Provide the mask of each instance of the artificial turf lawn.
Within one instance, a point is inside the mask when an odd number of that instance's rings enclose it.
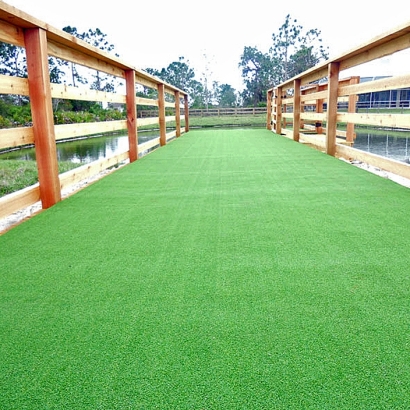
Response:
[[[265,130],[193,131],[133,164],[119,170],[0,237],[0,409],[406,409],[410,407],[410,329],[409,236],[410,190]]]

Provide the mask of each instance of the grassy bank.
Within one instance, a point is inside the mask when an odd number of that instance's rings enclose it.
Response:
[[[37,166],[35,161],[13,160],[0,160],[0,197],[11,193],[32,185],[38,182],[38,173]],[[71,162],[66,161],[62,162],[59,162],[59,173],[62,173],[79,166],[79,164],[75,164]]]

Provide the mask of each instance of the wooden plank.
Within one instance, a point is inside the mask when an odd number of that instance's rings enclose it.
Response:
[[[0,41],[20,47],[25,47],[23,30],[19,27],[13,24],[11,24],[5,21],[0,20]]]
[[[146,98],[138,97],[136,97],[136,104],[139,105],[156,106],[158,106],[158,100],[154,100]]]
[[[301,80],[299,79],[295,79],[294,82],[294,96],[293,119],[293,140],[297,142],[299,142],[300,135],[301,117]]]
[[[164,88],[164,92],[169,95],[173,97],[174,97],[175,89],[175,88],[166,83],[164,83],[165,87]],[[180,92],[182,91],[180,90],[179,90]],[[174,102],[171,103],[174,104]]]
[[[323,134],[319,135],[313,135],[301,133],[300,139],[304,142],[309,144],[313,146],[317,149],[323,151],[327,150],[326,149],[326,142]]]
[[[102,133],[118,131],[127,129],[127,120],[120,120],[116,121],[109,121],[101,122],[85,123],[69,124],[55,125],[55,139],[58,140],[73,138],[82,136]]]
[[[267,113],[266,124],[266,128],[271,131],[272,129],[272,104],[273,90],[268,90],[267,95]]]
[[[139,152],[141,153],[150,149],[156,146],[160,145],[160,139],[159,137],[148,141],[141,144],[139,144]]]
[[[16,25],[22,28],[35,28],[39,27],[44,29],[48,26],[43,22],[14,7],[2,1],[0,3],[0,20],[4,20]]]
[[[301,99],[301,101],[306,103],[320,99],[326,99],[328,96],[328,92],[326,89],[325,91],[321,91],[313,93],[306,94],[302,94]]]
[[[177,138],[180,137],[181,133],[181,126],[180,99],[180,93],[179,91],[175,91],[175,112],[176,132],[176,136]]]
[[[277,87],[275,90],[276,109],[274,113],[276,122],[275,130],[276,134],[281,134],[282,130],[282,93],[283,91],[281,87]]]
[[[188,132],[189,130],[189,108],[188,95],[184,95],[184,110],[185,128],[185,132]]]
[[[28,207],[34,204],[40,200],[40,189],[38,183],[34,185],[4,196],[0,198],[0,218],[6,217],[26,207]]]
[[[165,98],[164,85],[162,84],[158,84],[158,104],[159,116],[160,138],[160,145],[162,146],[166,145],[166,127],[165,106]]]
[[[311,83],[315,81],[326,77],[328,73],[327,67],[329,63],[340,63],[339,71],[347,69],[384,56],[390,55],[395,52],[409,48],[410,44],[410,30],[409,21],[390,31],[379,36],[352,50],[325,62],[321,63],[299,75],[286,81],[278,86],[285,88],[291,86],[295,78],[301,78],[303,85]]]
[[[0,132],[0,149],[17,147],[23,145],[34,144],[34,136],[33,127],[23,127],[19,128],[1,129]]]
[[[157,117],[150,117],[148,118],[137,118],[137,125],[138,127],[143,126],[157,124],[159,124],[159,118]]]
[[[167,142],[171,139],[176,137],[176,130],[175,130],[173,131],[172,131],[166,134]]]
[[[49,55],[84,66],[99,71],[121,78],[125,78],[125,70],[117,67],[102,59],[101,56],[88,55],[83,52],[55,42],[49,40],[48,45],[48,51]]]
[[[144,76],[140,74],[136,73],[136,82],[141,85],[154,89],[158,88],[157,87],[158,81],[155,81]]]
[[[31,108],[32,112],[33,126],[40,191],[42,206],[45,210],[61,200],[61,195],[58,174],[58,167],[54,128],[54,124],[48,63],[46,31],[35,28],[25,30],[24,35],[26,47],[26,52]]]
[[[336,151],[337,155],[348,159],[361,161],[384,170],[406,178],[410,179],[410,165],[403,162],[397,161],[384,157],[364,151],[356,149],[355,148],[342,145],[337,145]]]
[[[358,84],[340,87],[339,91],[339,95],[352,95],[375,92],[393,90],[402,88],[406,88],[410,87],[410,75],[402,75],[394,77],[381,79]]]
[[[138,158],[138,134],[137,130],[136,97],[136,90],[135,73],[132,69],[125,72],[126,84],[126,96],[127,118],[128,139],[129,143],[129,156],[130,162],[135,162]]]
[[[28,78],[23,78],[4,75],[0,75],[0,94],[24,95],[28,96],[29,94]]]
[[[322,114],[323,116],[324,108],[324,103],[325,99],[323,98],[318,98],[316,103],[316,107],[315,108],[316,114]],[[316,131],[318,134],[322,134],[323,132],[323,120],[318,120],[320,121],[316,121]],[[327,89],[327,84],[326,87]]]
[[[374,44],[370,43],[356,50],[351,57],[348,56],[344,57],[340,64],[340,69],[344,70],[390,55],[396,52],[409,48],[410,42],[410,33],[407,33],[398,38],[394,37],[391,41],[381,40]]]
[[[327,102],[328,100],[326,123],[326,153],[333,156],[335,155],[336,143],[337,115],[337,107],[339,76],[339,63],[333,62],[329,64],[328,71],[328,77],[329,81],[328,88],[328,93]]]
[[[290,106],[294,104],[294,98],[293,96],[291,97],[282,97],[282,105],[288,105]]]
[[[169,102],[165,101],[164,106],[167,107],[171,108],[175,108],[175,103],[173,102]]]
[[[301,119],[306,120],[310,120],[319,122],[326,121],[326,113],[307,112],[303,112],[305,113],[301,113]]]
[[[101,159],[66,172],[60,175],[59,178],[61,190],[62,190],[83,180],[91,177],[96,175],[101,172],[126,160],[129,158],[129,153],[128,151],[120,153],[108,158]]]
[[[306,105],[315,105],[317,101],[317,100],[321,100],[325,102],[327,98],[327,91],[323,91],[325,92],[320,92],[313,94],[306,95],[301,97],[302,101]],[[338,97],[338,102],[347,102],[349,101],[349,97],[341,96]],[[316,98],[314,101],[312,97]]]
[[[105,92],[94,90],[89,89],[85,87],[76,87],[60,84],[51,84],[51,90],[53,98],[64,99],[76,100],[89,101],[94,101],[112,103],[126,103],[126,98],[125,94],[113,93]]]
[[[337,122],[350,122],[355,124],[366,125],[371,125],[381,127],[390,127],[397,128],[410,129],[410,114],[377,114],[355,113],[339,113],[337,116]]]
[[[352,123],[348,122],[347,124],[346,135],[346,142],[352,144],[356,136],[355,131],[354,133],[355,127],[356,126]],[[348,113],[355,113],[356,109],[357,95],[353,94],[351,94],[348,98]],[[358,84],[360,81],[360,77],[352,77],[350,80],[350,84],[353,85]],[[339,91],[340,93],[340,89],[339,87]]]

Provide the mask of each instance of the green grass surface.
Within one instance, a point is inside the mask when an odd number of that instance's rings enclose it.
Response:
[[[121,169],[17,227],[0,237],[0,409],[408,409],[410,405],[410,323],[409,236],[410,190],[265,130],[193,131],[135,163]]]
[[[0,160],[0,197],[22,189],[32,185],[38,182],[38,171],[36,162],[31,160]],[[60,161],[58,164],[60,173],[66,172],[80,165],[69,161]]]

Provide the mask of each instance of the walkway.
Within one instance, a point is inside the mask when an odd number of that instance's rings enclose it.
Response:
[[[410,190],[304,146],[262,130],[193,131],[135,163],[121,169],[12,230],[0,237],[0,408],[143,409],[327,409],[409,408],[410,404],[410,236],[409,232]]]

